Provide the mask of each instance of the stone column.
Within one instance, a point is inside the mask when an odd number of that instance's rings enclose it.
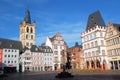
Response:
[[[120,65],[119,67],[120,63],[119,65],[119,59],[117,62],[118,66],[117,64],[118,68],[119,71],[120,69]]]
[[[113,70],[115,70],[115,66],[114,61],[112,61],[113,63]]]
[[[97,60],[95,60],[94,63],[95,69],[97,69],[97,62],[96,64]]]
[[[91,68],[91,61],[89,61],[89,71]]]

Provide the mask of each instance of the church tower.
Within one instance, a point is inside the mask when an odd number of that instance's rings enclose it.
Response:
[[[24,49],[25,45],[26,47],[30,48],[31,46],[36,44],[36,23],[35,22],[31,23],[30,12],[31,11],[27,10],[25,16],[24,20],[20,25],[20,40],[22,43]]]

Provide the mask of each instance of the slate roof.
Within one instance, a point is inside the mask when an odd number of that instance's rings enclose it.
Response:
[[[113,23],[113,26],[117,28],[116,29],[120,32],[120,24]]]
[[[100,13],[100,11],[97,11],[89,15],[87,23],[86,30],[87,30],[95,26],[95,25],[106,26],[102,17]]]
[[[24,21],[26,21],[26,23],[30,23],[31,24],[30,12],[27,8],[27,10],[25,16]]]
[[[32,53],[33,52],[42,52],[36,45],[32,45],[30,49]]]
[[[39,49],[41,49],[43,53],[53,53],[52,49],[48,46],[44,46],[46,45],[43,46],[43,45],[39,47]],[[45,52],[45,50],[46,50],[46,51]]]
[[[22,51],[23,53],[27,50],[29,50],[29,48],[25,46]]]
[[[18,50],[22,51],[22,43],[19,41],[12,40],[8,39],[0,38],[0,49],[6,48],[11,49],[20,49]]]

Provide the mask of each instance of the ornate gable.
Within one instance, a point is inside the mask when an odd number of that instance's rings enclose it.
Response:
[[[119,31],[116,25],[111,22],[108,22],[108,25],[105,37],[105,39],[110,38],[111,38],[116,35],[119,34]]]

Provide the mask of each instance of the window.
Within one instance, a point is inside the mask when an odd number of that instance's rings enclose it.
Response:
[[[103,47],[104,43],[104,42],[105,41],[101,40],[101,44]]]
[[[57,49],[57,46],[55,44],[54,49]]]
[[[7,52],[7,50],[4,51]]]
[[[29,28],[27,26],[26,31],[29,32]]]
[[[62,46],[60,46],[60,49],[62,49]]]
[[[87,45],[88,47],[86,48],[90,48],[89,42]]]
[[[31,47],[33,44],[34,43],[30,43]]]
[[[84,44],[84,49],[86,49],[86,44]]]
[[[90,34],[90,39],[92,39],[92,34]]]
[[[96,40],[95,42],[95,46],[98,46],[98,42]]]
[[[95,54],[93,50],[92,52],[92,56],[95,56]]]
[[[91,47],[94,47],[93,42],[91,42]]]
[[[33,29],[31,27],[31,33],[33,33]]]
[[[103,37],[103,33],[101,31],[100,36],[101,37]]]
[[[7,55],[3,56],[6,57],[7,57]]]
[[[10,62],[13,63],[13,61]]]
[[[26,39],[28,39],[28,35],[26,35]]]
[[[94,32],[94,38],[96,38],[96,32]]]
[[[29,43],[27,41],[26,46],[29,46]]]
[[[16,61],[13,62],[16,63]]]
[[[10,57],[10,55],[7,56]]]
[[[10,61],[7,62],[10,63]]]
[[[31,35],[31,39],[33,39],[33,35]]]
[[[102,55],[105,55],[105,50],[102,50]]]
[[[7,51],[10,52],[10,50]]]
[[[87,40],[89,40],[89,34],[87,37]]]
[[[6,61],[3,62],[6,63]]]

